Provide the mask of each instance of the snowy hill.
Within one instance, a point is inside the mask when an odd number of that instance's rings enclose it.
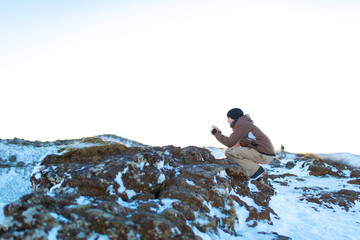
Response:
[[[269,165],[264,165],[268,173],[266,181],[276,190],[277,195],[269,195],[268,208],[259,204],[258,193],[262,191],[261,186],[241,180],[240,184],[247,183],[241,189],[248,188],[250,192],[243,195],[226,187],[222,190],[218,189],[217,194],[233,198],[243,204],[225,205],[224,210],[233,209],[236,219],[235,229],[229,231],[224,227],[224,223],[216,218],[223,214],[208,202],[204,204],[211,210],[206,214],[217,220],[216,231],[209,231],[205,226],[211,223],[200,212],[196,213],[194,223],[187,222],[195,235],[201,239],[356,239],[360,228],[359,216],[360,212],[360,179],[359,156],[350,154],[335,154],[318,156],[309,154],[278,153],[277,158]],[[43,143],[15,139],[13,140],[0,140],[0,224],[11,225],[4,215],[3,208],[6,205],[31,192],[30,176],[34,172],[33,181],[41,181],[39,169],[33,169],[40,162],[47,162],[51,160],[43,161],[47,155],[63,153],[70,146],[80,149],[98,145],[95,143],[83,143],[79,140],[69,140]],[[160,157],[156,165],[157,177],[154,183],[163,183],[170,176],[184,174],[181,164],[175,166],[177,160],[167,163],[169,156],[175,157],[175,152],[170,154],[170,150],[158,148]],[[127,185],[124,177],[130,173],[124,170],[115,177],[118,188],[108,188],[110,195],[122,189],[117,203],[130,211],[134,207],[128,201],[136,196],[138,190],[127,188],[131,182]],[[129,147],[136,147],[141,146],[142,152],[146,148],[149,153],[134,152],[135,159],[141,159],[145,157],[152,161],[157,157],[154,150],[148,149],[143,144],[113,135],[100,135],[103,140],[120,142]],[[161,208],[156,210],[162,214],[175,205],[177,200],[165,200],[171,198],[166,198],[158,203],[156,199],[149,201],[150,208]],[[236,183],[229,171],[220,171],[215,174],[214,180],[216,185],[224,184],[223,181],[230,181]],[[215,166],[215,162],[230,164],[224,160],[224,150],[216,148],[206,148],[217,158],[208,166]],[[240,219],[249,219],[254,208],[260,214],[270,210],[271,221],[264,220],[259,216],[247,221]],[[190,187],[197,187],[196,181],[202,182],[202,179],[191,178],[188,172],[184,181]],[[85,193],[75,201],[80,205],[88,204],[96,199],[87,197]],[[193,150],[183,153],[200,160],[195,161],[204,161],[203,157],[197,158],[198,154],[205,154],[202,150]],[[59,190],[69,191],[60,184],[52,187],[49,193],[55,193]],[[113,239],[105,234],[94,234],[91,239]],[[54,227],[48,234],[48,238],[56,236],[60,227]],[[44,177],[50,171],[57,169],[54,174],[61,170],[48,165],[48,170],[43,170]],[[186,231],[179,228],[172,228],[172,234],[178,236],[179,231]],[[140,170],[144,169],[145,163],[139,162],[134,165]],[[66,222],[64,216],[60,216],[57,212],[56,219],[60,222]],[[195,171],[195,167],[200,165],[195,162],[194,169],[190,168],[185,171]],[[186,158],[185,154],[185,164],[190,164]],[[71,178],[63,179],[71,183]],[[76,172],[71,173],[66,169],[68,175]],[[92,161],[99,161],[95,157]],[[221,219],[227,219],[224,215]],[[163,151],[162,156],[159,151]]]
[[[60,140],[52,142],[29,141],[17,138],[13,139],[0,139],[0,216],[0,224],[3,219],[3,206],[17,199],[22,196],[31,192],[30,176],[34,168],[42,159],[48,155],[58,153],[59,150],[73,144],[81,142],[81,139],[65,140]],[[114,135],[98,135],[104,140],[120,142],[128,146],[143,146],[144,144]]]

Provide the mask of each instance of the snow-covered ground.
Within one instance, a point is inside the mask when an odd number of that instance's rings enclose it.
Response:
[[[56,153],[61,146],[55,146],[55,145],[40,147],[34,147],[33,145],[9,144],[3,140],[0,143],[0,155],[1,163],[10,165],[6,167],[4,166],[0,168],[0,224],[2,224],[4,219],[3,208],[6,204],[16,200],[22,196],[31,192],[30,177],[34,167],[41,159],[50,154]]]
[[[270,174],[283,174],[287,173],[296,175],[298,177],[286,177],[289,186],[282,186],[280,182],[274,181],[271,182],[277,192],[277,196],[273,196],[269,206],[278,214],[278,218],[273,218],[273,225],[271,226],[265,223],[259,225],[255,228],[243,227],[243,232],[246,239],[259,239],[258,232],[277,232],[278,234],[290,237],[294,240],[317,239],[359,239],[360,227],[360,202],[356,202],[356,206],[347,212],[334,204],[333,209],[322,207],[317,204],[299,200],[303,197],[303,188],[326,189],[326,191],[338,191],[342,189],[352,190],[360,192],[360,187],[357,185],[348,184],[346,178],[320,177],[310,176],[307,170],[296,165],[293,169],[281,168],[273,168],[269,165],[262,165]],[[349,165],[356,166],[360,166],[360,156],[346,153],[347,154],[328,154],[320,156],[334,161],[338,160]],[[225,158],[223,149],[207,148],[218,158]],[[294,159],[297,155],[288,153],[285,158],[281,160],[283,164]],[[268,236],[264,235],[262,239],[273,239],[273,236]],[[345,174],[350,175],[350,170]]]
[[[9,203],[17,199],[23,195],[31,192],[31,187],[29,179],[32,171],[37,162],[38,162],[47,155],[57,153],[58,149],[64,147],[60,145],[58,146],[53,145],[49,146],[37,147],[32,146],[34,145],[28,145],[8,144],[2,140],[0,143],[0,159],[2,159],[2,163],[10,165],[11,166],[0,168],[0,205]],[[14,159],[11,161],[9,161],[10,158]]]
[[[3,207],[7,204],[16,200],[22,196],[31,193],[31,188],[30,177],[34,169],[38,162],[48,155],[53,154],[57,154],[59,150],[67,146],[68,145],[55,144],[51,142],[49,143],[40,143],[36,145],[31,142],[24,140],[19,140],[18,143],[10,143],[13,141],[3,140],[0,139],[0,224],[3,223],[4,218],[3,211]],[[120,137],[113,135],[99,135],[104,140],[121,142],[129,147],[138,145],[139,143]],[[79,140],[75,140],[76,144],[72,144],[72,147],[83,147],[97,144],[80,143],[80,138]],[[1,167],[1,164],[5,164],[10,165]]]
[[[277,196],[273,196],[269,206],[278,214],[278,217],[272,216],[273,226],[266,223],[260,223],[256,228],[248,227],[245,223],[237,226],[243,235],[242,237],[233,237],[223,232],[219,231],[219,236],[208,235],[197,231],[197,234],[204,239],[273,239],[275,235],[259,235],[259,231],[269,233],[273,232],[296,239],[357,239],[360,232],[360,202],[356,202],[355,207],[351,208],[348,212],[338,206],[334,205],[332,209],[322,207],[317,204],[301,200],[306,186],[309,189],[325,189],[328,191],[337,191],[344,189],[360,191],[359,185],[353,185],[346,182],[350,179],[327,177],[320,177],[310,176],[307,170],[296,165],[293,169],[281,168],[273,168],[269,165],[263,165],[270,174],[283,174],[287,173],[297,175],[292,177],[286,177],[287,186],[275,179],[271,183],[277,191]],[[8,159],[12,156],[16,156],[16,161],[25,163],[23,167],[16,167],[0,168],[0,225],[4,220],[3,207],[7,204],[26,194],[31,192],[30,179],[30,175],[35,165],[46,155],[56,153],[61,146],[50,146],[44,147],[24,146],[10,145],[0,141],[0,158],[4,160]],[[338,161],[357,167],[360,165],[360,159],[358,155],[346,154],[335,154],[333,155],[321,155],[321,157]],[[224,158],[224,149],[212,148],[208,148],[213,154],[218,159]],[[283,164],[294,159],[297,155],[288,153],[285,158],[281,160]],[[248,213],[240,207],[237,210],[238,217]],[[250,189],[255,190],[254,185],[250,184]],[[344,173],[350,176],[350,170]]]

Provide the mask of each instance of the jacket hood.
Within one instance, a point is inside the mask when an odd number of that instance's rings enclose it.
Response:
[[[249,115],[247,114],[233,121],[233,123],[229,126],[232,128],[234,128],[237,124],[238,122],[243,121],[247,121],[253,123],[253,122]]]
[[[239,120],[243,120],[252,122],[253,124],[253,121],[248,114],[245,115],[239,118]]]

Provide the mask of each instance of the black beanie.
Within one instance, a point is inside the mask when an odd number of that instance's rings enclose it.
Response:
[[[227,117],[229,117],[235,120],[243,116],[244,115],[242,110],[238,108],[234,108],[230,110],[229,110],[227,114]]]

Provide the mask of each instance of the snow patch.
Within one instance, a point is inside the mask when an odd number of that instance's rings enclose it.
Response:
[[[133,190],[126,190],[125,192],[127,195],[129,199],[132,199],[135,195],[136,197],[136,192]]]
[[[164,168],[165,160],[162,160],[157,163],[156,164],[157,168],[160,170]]]
[[[164,164],[164,169],[169,170],[174,170],[175,168],[169,165],[169,164],[168,162],[165,166]]]
[[[204,200],[203,205],[204,205],[209,209],[209,213],[208,214],[212,217],[216,217],[220,218],[222,217],[226,217],[225,214],[220,211],[220,209],[212,207],[212,206],[209,202],[205,201]]]
[[[49,232],[47,238],[48,236],[48,240],[56,240],[57,238],[58,231],[61,229],[61,226],[55,226],[57,227],[53,227]]]
[[[155,201],[159,201],[159,205],[158,203],[159,208],[157,212],[160,214],[164,211],[164,210],[173,208],[172,205],[174,203],[180,201],[176,199],[163,198],[165,199],[157,200],[152,200]]]
[[[228,176],[225,170],[221,170],[221,171],[217,173],[217,176],[225,178],[229,177]]]
[[[102,235],[97,233],[93,233],[93,235],[86,240],[110,240],[110,238],[106,235]]]
[[[62,216],[57,214],[58,213],[50,213],[51,216],[56,219],[60,221],[66,223],[70,221],[66,218]]]
[[[35,166],[35,167],[32,172],[31,175],[31,176],[36,175],[34,176],[36,179],[40,179],[41,177],[41,173],[40,173],[42,166],[40,162]]]
[[[122,192],[126,191],[126,189],[123,182],[122,177],[122,175],[126,173],[127,172],[129,168],[127,166],[123,171],[118,173],[115,179],[115,183],[116,181],[119,185],[119,187],[117,191],[120,193],[124,193]]]
[[[158,178],[157,182],[158,184],[162,184],[166,179],[165,175],[164,175],[162,172]]]
[[[118,197],[117,203],[121,206],[132,209],[137,209],[139,205],[136,201],[132,202],[129,202],[123,201],[121,197]]]
[[[86,205],[91,204],[91,201],[84,197],[85,196],[80,196],[80,197],[76,199],[76,203],[79,205]]]
[[[49,191],[49,194],[53,193],[54,191],[55,190],[61,187],[61,186],[64,181],[64,178],[61,182],[51,187]]]
[[[173,227],[169,230],[171,230],[172,236],[180,235],[181,233],[180,229],[177,227]]]
[[[186,183],[189,185],[194,186],[196,184],[194,182],[186,179]]]
[[[222,149],[210,147],[206,147],[206,149],[210,150],[213,156],[217,159],[222,159],[226,157],[225,154],[225,149]]]
[[[203,240],[214,240],[210,237],[212,236],[210,236],[206,233],[201,232],[201,231],[187,221],[187,225],[193,230],[194,234],[198,236]]]
[[[107,188],[106,192],[110,193],[108,194],[111,195],[116,195],[114,188],[114,187],[115,186],[111,185]]]

